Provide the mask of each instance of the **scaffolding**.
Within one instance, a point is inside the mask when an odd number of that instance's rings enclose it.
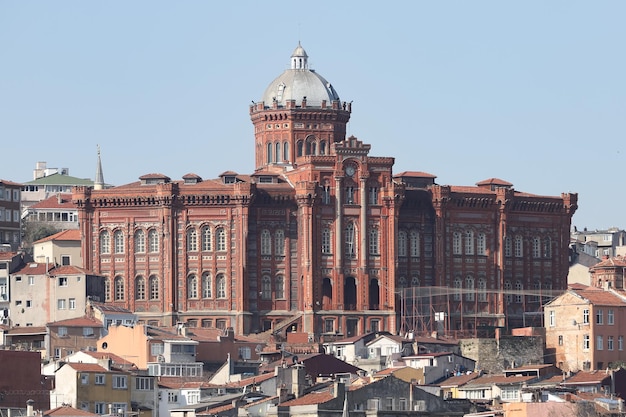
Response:
[[[400,315],[399,330],[401,334],[412,333],[421,336],[429,336],[434,335],[456,338],[481,337],[492,337],[496,329],[506,329],[521,327],[543,327],[543,306],[556,297],[562,294],[563,290],[549,290],[545,289],[523,290],[506,289],[500,290],[455,288],[431,286],[433,287],[410,287],[397,290]]]

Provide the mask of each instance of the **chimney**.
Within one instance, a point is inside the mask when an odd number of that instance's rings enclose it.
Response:
[[[26,401],[27,409],[27,417],[31,417],[34,416],[34,400],[30,399]]]
[[[62,204],[63,200],[61,195],[59,192],[57,195],[57,200],[58,204]]]

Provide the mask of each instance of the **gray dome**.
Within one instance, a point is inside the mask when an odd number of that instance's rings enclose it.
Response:
[[[299,44],[294,51],[291,57],[291,68],[286,70],[278,77],[268,85],[262,98],[266,106],[271,106],[274,101],[277,101],[279,106],[284,106],[288,100],[294,100],[299,104],[306,96],[307,106],[320,107],[325,99],[329,107],[332,101],[340,99],[337,93],[331,84],[325,79],[314,71],[308,69],[308,57],[304,49]]]

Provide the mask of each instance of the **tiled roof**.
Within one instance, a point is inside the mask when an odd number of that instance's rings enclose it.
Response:
[[[193,378],[187,377],[168,377],[162,376],[159,380],[158,384],[160,388],[161,387],[171,389],[192,389],[209,388],[213,387],[217,388],[219,385],[211,384],[202,377]]]
[[[68,229],[70,230],[65,230],[52,235],[41,239],[33,243],[41,243],[49,241],[81,241],[80,232],[78,229]]]
[[[603,260],[590,268],[590,272],[596,269],[608,268],[619,267],[626,267],[626,258],[625,258],[621,256],[616,256],[616,257]]]
[[[569,385],[592,384],[597,384],[608,378],[609,379],[612,377],[604,371],[593,371],[589,372],[585,371],[580,371],[573,375],[562,382],[562,385]]]
[[[588,287],[587,289],[578,291],[570,290],[587,300],[594,305],[615,306],[626,305],[626,301],[614,293],[600,288]]]
[[[231,410],[235,408],[233,404],[229,404],[223,405],[206,410],[206,412],[200,413],[195,413],[198,414],[202,414],[213,415],[226,411]]]
[[[72,265],[61,265],[63,266],[58,266],[51,270],[49,272],[51,276],[66,275],[81,275],[86,274],[88,275],[92,273],[80,267]]]
[[[115,354],[111,353],[103,352],[98,352],[86,351],[82,352],[96,359],[110,359],[116,366],[120,366],[126,368],[135,366],[135,364]]]
[[[109,304],[95,302],[91,300],[91,305],[102,312],[107,313],[122,313],[133,314],[130,310],[123,307],[121,307]]]
[[[229,387],[243,387],[260,383],[275,377],[275,374],[270,372],[270,373],[261,374],[259,375],[240,380],[240,381],[233,382],[226,384]]]
[[[21,187],[22,185],[21,183],[17,183],[12,181],[0,179],[0,184],[2,184],[12,186],[16,186]]]
[[[16,256],[17,252],[0,252],[0,261],[9,261],[11,260]]]
[[[29,209],[75,209],[76,207],[72,202],[72,194],[58,194],[50,197],[44,200],[38,202],[29,207]]]
[[[100,365],[96,364],[84,363],[77,363],[69,362],[64,366],[69,366],[75,370],[81,372],[110,372]]]
[[[473,372],[473,373],[458,375],[453,376],[437,384],[441,387],[456,387],[464,385],[480,376],[479,373]]]
[[[497,178],[488,178],[490,179],[483,180],[476,183],[477,186],[491,185],[502,186],[510,187],[514,185],[513,184],[501,179]]]
[[[11,336],[24,335],[31,335],[46,334],[47,332],[46,327],[42,326],[36,326],[38,327],[30,326],[18,326],[8,330],[7,334]]]
[[[99,415],[87,411],[64,405],[44,412],[43,415],[46,416],[54,416],[58,417],[71,416],[97,416]]]
[[[46,325],[49,327],[55,327],[59,326],[68,327],[102,327],[102,322],[93,318],[84,316],[80,317],[62,320],[54,322],[51,322]]]
[[[318,392],[310,393],[301,397],[281,403],[280,406],[288,406],[311,405],[321,404],[331,400],[335,397],[330,392],[330,390],[326,392]]]
[[[424,178],[438,178],[434,175],[429,173],[418,171],[405,171],[400,173],[393,175],[394,178],[403,177]]]
[[[45,274],[54,267],[54,264],[48,264],[42,263],[30,262],[21,267],[19,270],[15,271],[13,275],[18,275],[22,274],[31,275],[41,275]]]
[[[537,378],[534,376],[518,376],[490,375],[485,375],[478,378],[472,380],[465,384],[465,386],[459,389],[473,389],[482,387],[486,386],[501,385],[514,385],[532,381]]]

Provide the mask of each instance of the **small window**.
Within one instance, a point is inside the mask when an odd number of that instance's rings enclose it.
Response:
[[[59,277],[58,280],[58,286],[62,287],[66,287],[68,284],[68,278],[66,277]]]
[[[70,256],[68,255],[62,255],[61,258],[61,264],[65,266],[71,264],[70,261]]]
[[[106,378],[105,374],[96,374],[95,377],[95,384],[98,385],[105,385]]]
[[[58,336],[61,337],[66,337],[68,334],[67,327],[59,327],[58,330]]]
[[[87,385],[89,382],[89,374],[81,374],[81,384],[83,385]]]

